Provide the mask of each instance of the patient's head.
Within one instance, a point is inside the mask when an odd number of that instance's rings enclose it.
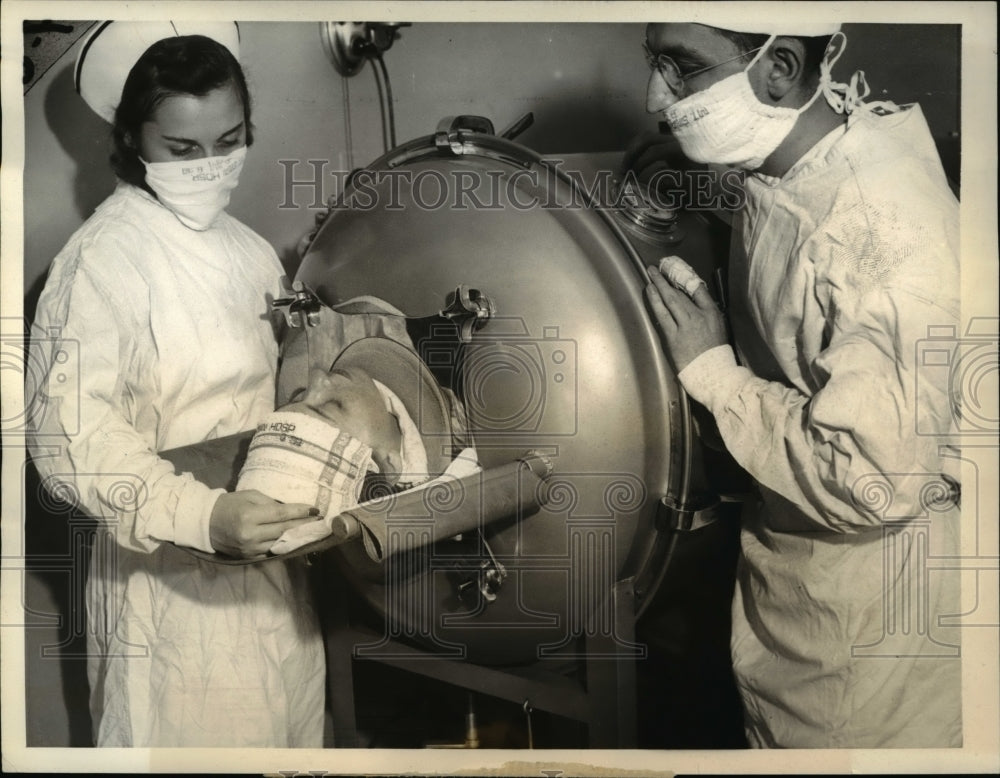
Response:
[[[372,459],[391,483],[397,481],[401,468],[401,450],[402,436],[397,418],[387,408],[385,399],[369,375],[358,367],[334,368],[329,371],[314,368],[310,371],[308,387],[303,392],[293,396],[293,402],[283,407],[282,411],[301,412],[323,420],[372,447]]]

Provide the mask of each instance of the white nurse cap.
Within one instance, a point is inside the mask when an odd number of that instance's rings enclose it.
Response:
[[[166,21],[155,22],[104,21],[98,24],[83,42],[74,71],[74,80],[77,91],[94,112],[113,124],[115,111],[120,100],[126,79],[133,66],[147,49],[159,40],[175,36],[202,35],[211,38],[226,47],[239,60],[239,30],[235,22]]]
[[[767,22],[746,22],[732,27],[720,24],[712,24],[718,28],[740,33],[802,37],[812,37],[831,36],[841,31],[841,24],[837,23]]]

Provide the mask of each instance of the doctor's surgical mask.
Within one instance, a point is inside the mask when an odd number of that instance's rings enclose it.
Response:
[[[227,155],[193,160],[182,160],[152,163],[141,160],[146,172],[144,179],[162,204],[174,213],[185,226],[200,231],[208,229],[228,205],[232,190],[236,188],[248,148],[244,146]]]
[[[832,61],[826,55],[820,67],[820,83],[812,97],[800,109],[765,104],[756,97],[749,76],[749,71],[761,58],[776,37],[772,35],[744,69],[670,105],[665,112],[666,121],[686,156],[694,162],[723,164],[747,170],[758,169],[788,136],[802,113],[809,109],[821,94],[825,95],[832,106],[843,110],[843,99],[833,92],[834,85],[830,76],[832,65],[843,50],[841,46]],[[680,78],[680,83],[700,71],[682,76],[672,74],[677,65],[665,66],[660,71],[670,87],[670,80]],[[665,61],[657,58],[657,68]]]

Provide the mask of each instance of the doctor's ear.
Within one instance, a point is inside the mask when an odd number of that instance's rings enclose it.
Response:
[[[803,42],[798,38],[787,36],[778,36],[771,44],[765,57],[770,66],[765,75],[766,81],[764,85],[768,95],[775,103],[779,103],[787,96],[799,89],[806,90],[808,86],[809,75],[806,68],[806,51]]]

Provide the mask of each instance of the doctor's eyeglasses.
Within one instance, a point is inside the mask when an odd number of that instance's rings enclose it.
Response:
[[[651,70],[659,73],[668,87],[675,95],[679,95],[686,80],[713,69],[755,53],[764,47],[756,48],[715,64],[704,67],[684,74],[672,58],[665,54],[655,54],[649,50],[647,43],[643,41],[642,46],[646,60]]]

